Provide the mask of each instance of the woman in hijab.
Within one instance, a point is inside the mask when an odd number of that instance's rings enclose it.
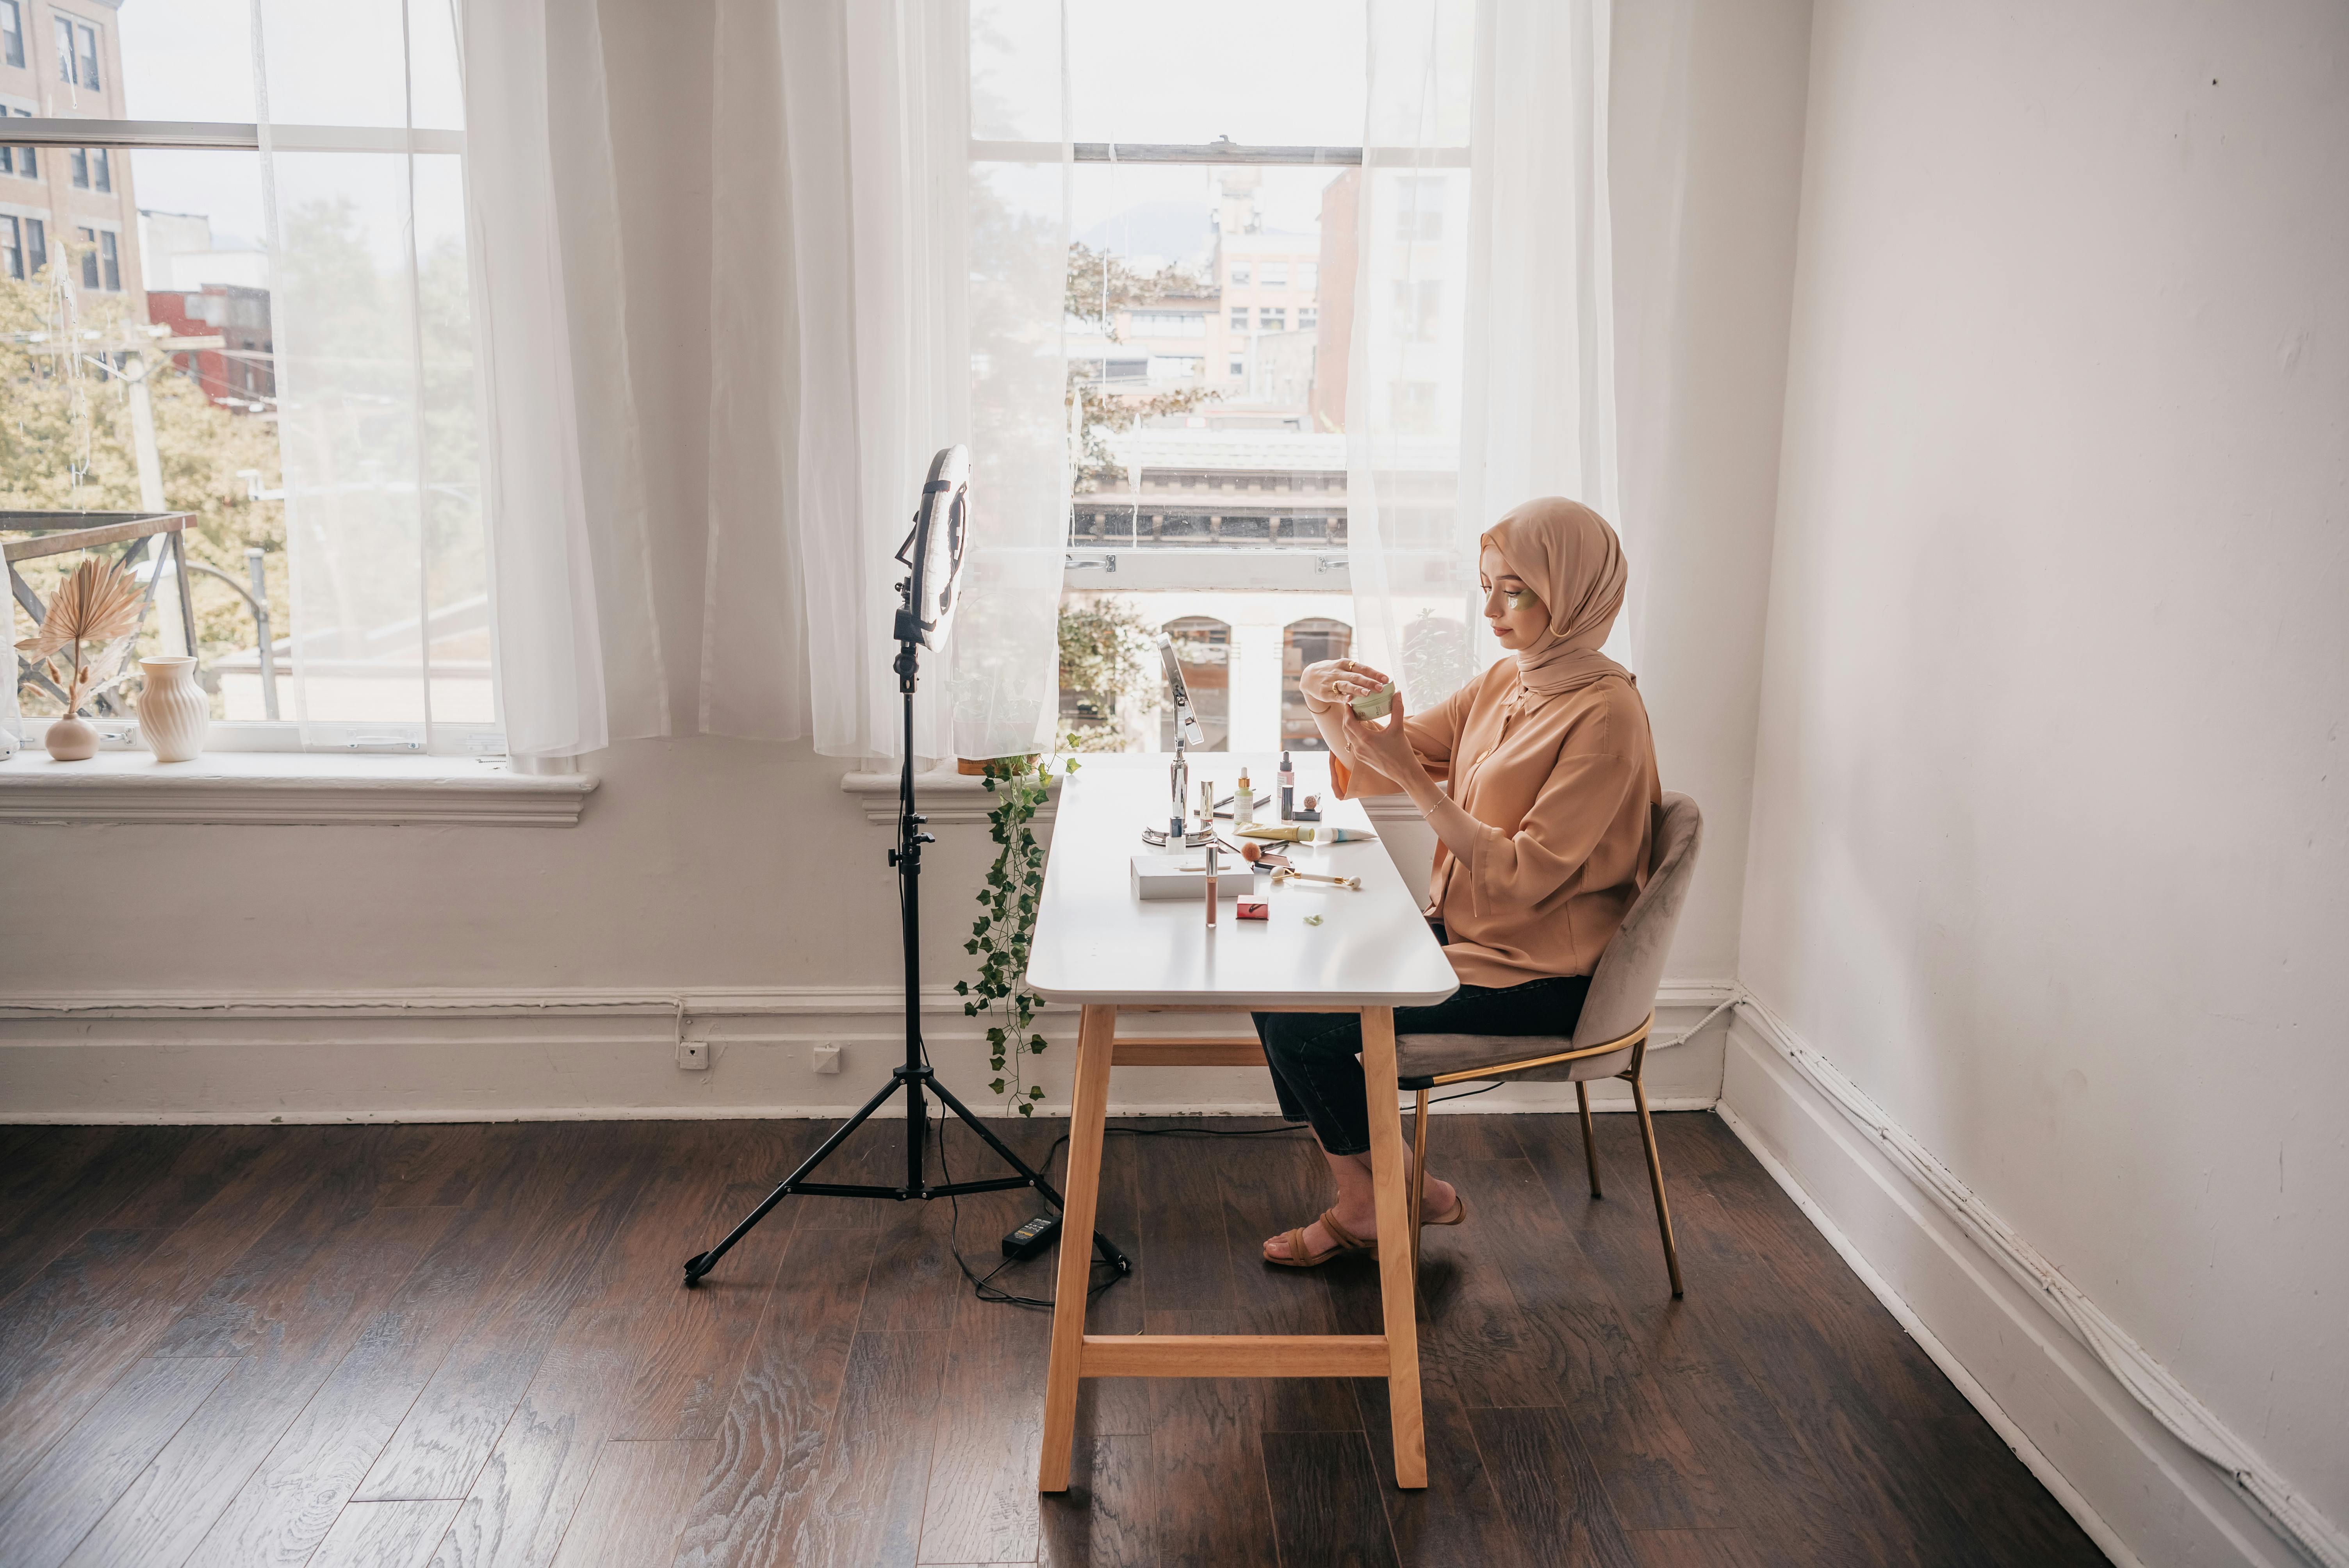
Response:
[[[1386,674],[1349,659],[1317,663],[1301,673],[1300,691],[1331,751],[1332,783],[1340,797],[1404,792],[1437,832],[1428,916],[1462,985],[1436,1006],[1396,1009],[1397,1033],[1571,1035],[1595,965],[1646,879],[1661,790],[1646,710],[1629,673],[1599,652],[1624,597],[1627,567],[1615,531],[1589,508],[1558,497],[1522,504],[1480,537],[1483,613],[1507,655],[1426,713],[1406,716],[1399,693],[1384,723],[1361,720],[1350,704],[1391,684]],[[1375,1225],[1359,1015],[1258,1014],[1255,1017],[1286,1119],[1311,1123],[1337,1181],[1338,1202],[1315,1221],[1265,1242],[1268,1263],[1312,1267],[1343,1252],[1375,1250]],[[1465,1218],[1467,1202],[1449,1182],[1423,1176],[1423,1223],[1456,1224]]]

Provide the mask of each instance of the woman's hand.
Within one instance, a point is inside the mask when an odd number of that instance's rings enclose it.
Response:
[[[1344,711],[1343,730],[1352,757],[1400,785],[1416,799],[1420,785],[1433,786],[1404,730],[1404,705],[1398,688],[1386,722],[1366,721],[1356,716],[1349,706]],[[1385,684],[1382,677],[1368,689],[1374,690]]]
[[[1346,707],[1354,697],[1374,692],[1390,683],[1387,676],[1366,665],[1348,659],[1320,661],[1305,666],[1299,676],[1299,689],[1309,704],[1321,707]]]

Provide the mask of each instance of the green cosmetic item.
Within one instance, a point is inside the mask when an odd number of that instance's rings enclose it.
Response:
[[[1392,683],[1389,683],[1377,691],[1354,697],[1351,702],[1352,710],[1357,717],[1366,721],[1385,717],[1391,711],[1396,690]]]
[[[1503,595],[1506,604],[1512,610],[1522,610],[1532,606],[1536,601],[1535,596],[1529,590],[1506,591]]]

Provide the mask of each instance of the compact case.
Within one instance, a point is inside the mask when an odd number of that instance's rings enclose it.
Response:
[[[1181,855],[1136,854],[1131,859],[1131,878],[1134,897],[1142,902],[1183,900],[1198,903],[1204,900],[1205,859],[1202,853]],[[1236,860],[1218,868],[1217,902],[1234,899],[1248,888],[1253,877],[1246,863]]]

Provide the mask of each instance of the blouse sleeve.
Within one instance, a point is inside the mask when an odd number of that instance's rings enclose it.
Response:
[[[1472,908],[1480,916],[1499,909],[1524,909],[1543,902],[1579,874],[1588,886],[1638,880],[1632,848],[1645,841],[1638,828],[1649,807],[1643,767],[1632,758],[1594,751],[1563,753],[1514,834],[1481,822],[1466,871]],[[1615,857],[1625,860],[1621,867],[1603,862]]]
[[[1405,714],[1404,733],[1431,777],[1440,783],[1448,779],[1450,764],[1477,683],[1472,681],[1457,689],[1426,714]],[[1401,793],[1401,786],[1368,766],[1350,766],[1334,753],[1330,757],[1330,774],[1334,793],[1340,799]]]

